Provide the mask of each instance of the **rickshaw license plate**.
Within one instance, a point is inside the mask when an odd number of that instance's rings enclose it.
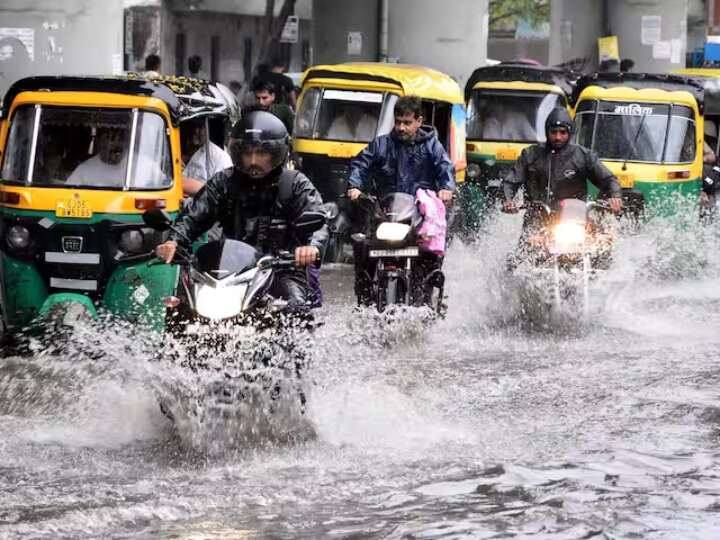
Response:
[[[92,210],[87,201],[80,199],[65,199],[57,202],[56,209],[56,217],[78,218],[85,219],[91,218],[93,214]]]
[[[621,188],[634,188],[634,176],[629,174],[618,174],[618,180]]]
[[[369,250],[369,258],[392,257],[415,257],[419,256],[419,247],[412,247],[410,248],[391,249]]]
[[[496,151],[496,156],[498,160],[513,161],[517,159],[518,153],[516,149],[500,149]]]

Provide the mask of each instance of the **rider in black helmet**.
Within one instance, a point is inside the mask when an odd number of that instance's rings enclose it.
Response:
[[[281,275],[278,281],[280,288],[279,295],[288,300],[291,307],[307,306],[308,288],[305,267],[317,261],[328,235],[325,226],[299,245],[290,234],[277,232],[284,229],[277,224],[283,222],[289,226],[305,211],[323,212],[321,197],[307,177],[297,171],[286,170],[284,166],[288,155],[288,133],[282,122],[272,114],[262,111],[251,111],[235,124],[230,135],[229,150],[234,166],[213,176],[179,215],[175,225],[178,232],[172,232],[168,241],[158,246],[157,255],[168,263],[173,259],[178,244],[187,244],[187,240],[195,240],[219,220],[226,238],[242,240],[266,253],[281,250],[294,251],[297,269]]]
[[[525,203],[532,202],[544,203],[554,209],[560,200],[570,198],[586,200],[588,194],[587,185],[588,180],[598,188],[601,196],[606,198],[612,211],[618,213],[622,208],[621,189],[617,179],[609,169],[601,162],[597,154],[584,147],[570,142],[574,129],[574,124],[565,108],[556,108],[549,114],[545,124],[546,142],[532,145],[524,149],[513,167],[506,176],[503,182],[504,200],[503,211],[513,213],[518,210],[514,198],[519,189],[523,187]],[[543,216],[536,208],[530,207],[524,218],[521,244],[528,237],[528,233],[538,225]]]
[[[620,211],[622,206],[620,186],[615,176],[600,160],[597,154],[579,145],[569,142],[574,130],[574,124],[565,108],[556,108],[549,115],[545,124],[546,142],[532,145],[524,149],[513,167],[504,179],[503,186],[505,198],[504,209],[511,212],[516,209],[513,199],[519,188],[524,188],[526,200],[545,203],[553,207],[560,199],[570,198],[587,199],[587,179],[596,185],[603,196],[607,197],[610,205],[615,212]]]

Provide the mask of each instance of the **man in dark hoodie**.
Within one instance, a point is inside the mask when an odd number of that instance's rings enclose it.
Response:
[[[378,136],[359,154],[350,163],[348,198],[355,201],[363,192],[381,197],[392,192],[402,192],[414,195],[418,189],[429,189],[437,192],[439,198],[447,204],[452,200],[455,189],[454,168],[444,148],[437,138],[433,126],[423,126],[422,100],[415,96],[405,96],[398,99],[394,109],[394,128],[390,134]],[[370,286],[375,262],[367,257],[365,246],[355,243],[354,250],[356,273],[355,291],[361,303],[369,304]],[[434,258],[432,262],[428,262],[426,271],[441,267],[442,259]]]
[[[216,222],[220,221],[225,237],[243,241],[266,253],[281,250],[294,251],[296,268],[279,274],[272,293],[287,300],[290,308],[301,311],[306,309],[311,301],[305,268],[316,262],[327,238],[327,226],[323,227],[309,238],[298,239],[280,230],[275,233],[269,224],[281,222],[289,226],[305,211],[323,211],[322,199],[307,177],[297,171],[285,170],[284,165],[288,155],[288,133],[281,121],[266,111],[252,111],[234,125],[230,136],[229,149],[235,167],[221,171],[211,178],[178,216],[169,240],[156,248],[156,254],[168,263],[172,261],[179,243],[188,249],[189,245]]]
[[[586,200],[587,196],[587,180],[591,182],[598,188],[613,212],[619,213],[622,208],[621,189],[617,179],[612,173],[600,160],[597,154],[584,147],[570,142],[570,138],[574,130],[574,124],[565,108],[556,108],[549,115],[545,124],[546,142],[532,145],[524,149],[513,167],[508,173],[503,182],[504,200],[503,211],[514,214],[518,209],[513,197],[520,188],[524,188],[524,195],[526,202],[542,202],[554,208],[560,200],[570,198]],[[543,215],[531,207],[524,217],[521,243],[527,236],[529,231],[541,225]]]

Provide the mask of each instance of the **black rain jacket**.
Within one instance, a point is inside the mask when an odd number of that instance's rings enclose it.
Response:
[[[273,171],[270,176],[257,181],[231,167],[214,175],[195,196],[177,218],[175,226],[181,234],[172,231],[169,238],[188,248],[188,243],[184,236],[193,241],[219,220],[225,237],[245,242],[266,253],[281,250],[291,251],[302,245],[311,245],[323,251],[328,234],[326,225],[308,238],[295,238],[289,231],[291,225],[303,212],[310,211],[324,212],[322,198],[308,178],[298,171],[284,170]],[[270,223],[278,224],[281,220],[288,228],[288,234],[281,235],[270,231]]]

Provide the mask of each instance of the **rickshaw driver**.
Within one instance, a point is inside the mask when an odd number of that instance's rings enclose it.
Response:
[[[172,261],[179,243],[188,248],[188,241],[194,241],[217,221],[221,223],[226,238],[238,239],[266,252],[269,246],[290,250],[295,246],[293,239],[284,234],[275,239],[269,225],[273,219],[281,219],[290,225],[304,212],[311,211],[324,212],[320,195],[305,174],[283,168],[288,155],[288,133],[281,121],[269,112],[253,111],[236,123],[232,130],[229,146],[234,167],[217,173],[190,202],[189,206],[181,211],[169,240],[156,247],[156,255],[167,263]],[[308,309],[309,294],[306,267],[313,264],[318,258],[327,238],[327,227],[323,226],[311,236],[307,244],[294,248],[296,269],[279,274],[279,293],[294,310]]]
[[[504,200],[503,211],[507,213],[515,213],[519,210],[513,198],[521,186],[525,189],[524,197],[526,201],[542,202],[552,206],[562,199],[569,198],[587,199],[587,179],[600,189],[602,195],[606,196],[611,210],[618,214],[622,209],[621,189],[617,179],[613,174],[600,160],[597,154],[579,145],[569,142],[574,129],[574,124],[565,108],[555,108],[546,119],[545,128],[547,142],[532,145],[524,149],[513,167],[508,173],[503,182]],[[521,237],[521,245],[526,241],[533,229],[539,226],[543,216],[536,210],[531,209],[524,216]]]
[[[95,137],[96,154],[79,164],[68,177],[66,184],[80,186],[113,187],[121,187],[125,179],[129,143],[128,130],[122,127],[98,127]],[[135,176],[153,180],[152,184],[163,184],[167,177],[157,164],[141,154],[136,154],[135,159]]]
[[[438,197],[447,204],[452,200],[455,189],[454,168],[450,159],[431,126],[423,126],[422,101],[418,96],[403,96],[398,99],[394,108],[395,123],[391,134],[376,137],[358,156],[351,161],[347,196],[353,201],[358,199],[365,190],[379,196],[394,192],[402,192],[414,195],[418,189],[431,189],[437,192]],[[356,242],[354,246],[355,272],[355,292],[361,303],[370,304],[371,284],[367,279],[374,274],[374,263],[367,255],[366,246]],[[426,253],[428,259],[425,271],[429,273],[434,267],[438,269],[442,266],[442,258]]]

